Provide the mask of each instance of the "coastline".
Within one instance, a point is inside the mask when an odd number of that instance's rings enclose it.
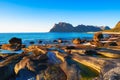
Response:
[[[119,53],[115,53],[119,50],[116,50],[112,51],[113,48],[114,50],[114,47],[111,48],[111,51],[106,49],[110,49],[111,45],[111,43],[108,42],[113,42],[112,43],[112,46],[114,46],[120,47],[120,45],[113,45],[114,41],[110,41],[109,41],[109,37],[106,41],[104,41],[106,43],[99,43],[103,41],[97,41],[96,42],[97,38],[100,40],[98,36],[98,35],[102,35],[101,33],[97,35],[94,35],[92,42],[90,40],[86,39],[87,40],[76,38],[72,38],[72,40],[56,39],[51,43],[45,43],[47,44],[41,43],[45,41],[43,40],[36,44],[34,41],[28,42],[29,43],[28,47],[27,45],[22,43],[22,39],[20,38],[15,38],[15,37],[10,39],[8,44],[2,44],[1,48],[3,48],[0,50],[7,50],[9,51],[5,53],[1,51],[0,69],[2,69],[2,67],[5,67],[5,69],[2,71],[5,72],[10,70],[14,70],[13,71],[9,73],[9,77],[6,73],[5,77],[4,77],[1,76],[3,80],[7,78],[6,77],[9,78],[10,75],[14,75],[14,77],[18,78],[22,78],[20,76],[16,76],[17,75],[21,75],[24,76],[23,72],[21,72],[21,69],[25,70],[25,73],[28,74],[28,72],[31,73],[31,76],[28,75],[26,78],[32,77],[37,78],[34,76],[41,77],[38,75],[42,75],[38,72],[42,69],[39,69],[39,67],[41,68],[42,66],[43,73],[45,70],[45,73],[44,77],[47,78],[49,77],[45,75],[48,75],[54,77],[54,72],[54,70],[58,77],[56,78],[60,78],[60,75],[57,74],[61,74],[64,79],[61,80],[73,79],[75,78],[77,79],[75,80],[80,79],[79,76],[81,76],[81,78],[86,80],[89,79],[93,79],[97,78],[98,80],[102,78],[100,76],[104,77],[103,76],[103,75],[115,67],[120,67],[119,61],[120,55]],[[83,69],[88,69],[86,70],[93,69],[89,71],[88,72],[92,75],[86,75],[87,71]],[[114,66],[111,68],[106,68],[106,66]],[[84,66],[87,68],[82,67],[82,69],[78,65]],[[78,71],[82,71],[82,73],[75,73]],[[52,72],[53,72],[53,74],[50,74],[49,71]],[[36,75],[33,73],[32,72],[38,73]],[[12,72],[15,72],[16,75],[13,74]],[[17,51],[19,52],[20,50],[20,53],[16,53]],[[74,73],[74,77],[69,75],[73,75]],[[105,51],[101,53],[100,52],[100,51]],[[8,66],[7,69],[6,69],[6,66]],[[52,66],[53,68],[53,69],[51,68]],[[112,55],[115,54],[117,55]],[[113,63],[115,64],[110,64]],[[12,67],[10,66],[13,65]],[[94,75],[91,74],[93,73]],[[22,49],[22,53],[21,51]]]

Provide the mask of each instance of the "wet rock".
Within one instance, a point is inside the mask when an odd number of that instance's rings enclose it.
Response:
[[[0,45],[0,50],[2,46],[3,45]]]
[[[24,48],[27,46],[24,44],[23,43],[21,47]]]
[[[103,80],[119,80],[120,78],[120,68],[118,67],[114,68],[112,68],[112,69],[105,73],[103,78],[105,79]]]
[[[31,71],[35,71],[35,65],[34,67],[32,60],[31,62],[29,57],[24,57],[20,62],[15,65],[14,70],[17,75],[21,69],[25,69],[26,68]]]
[[[38,43],[40,44],[44,41],[41,40],[39,40]]]
[[[34,41],[30,41],[30,44],[35,44],[35,42]]]
[[[58,39],[57,42],[59,43],[63,43],[63,40],[62,39]]]
[[[67,80],[67,79],[66,75],[59,66],[49,66],[45,72],[45,77],[44,75],[45,79],[46,80]]]
[[[75,49],[75,46],[66,46],[66,49]]]
[[[14,55],[7,58],[7,59],[1,62],[0,63],[0,79],[3,80],[9,80],[9,78],[12,78],[10,77],[15,76],[14,69],[15,64],[20,61],[21,57],[22,56],[16,55]]]
[[[36,76],[34,72],[33,74],[33,72],[26,69],[21,69],[16,77],[16,80],[36,80]]]
[[[94,34],[93,40],[95,41],[99,41],[103,39],[104,38],[102,33],[100,32],[98,32]]]
[[[42,54],[46,54],[47,50],[46,48],[40,46],[32,45],[27,48],[23,48],[23,50],[27,53],[31,52],[35,55],[37,56],[38,55]]]
[[[91,43],[91,44],[96,46],[97,47],[103,47],[105,45],[103,44],[99,41],[94,41],[89,43]]]
[[[109,42],[103,45],[106,47],[113,46],[118,46],[116,42]]]
[[[59,64],[60,62],[60,61],[53,52],[48,52],[47,55],[48,57],[50,62],[54,64]]]
[[[94,50],[86,50],[85,53],[87,55],[97,55],[98,53]]]
[[[72,43],[75,44],[80,44],[81,43],[81,39],[77,38],[73,40]]]
[[[55,43],[59,42],[57,40],[53,40],[54,44]]]
[[[22,42],[23,41],[19,38],[14,37],[10,39],[9,42],[11,44],[10,47],[11,49],[16,51],[21,49]]]

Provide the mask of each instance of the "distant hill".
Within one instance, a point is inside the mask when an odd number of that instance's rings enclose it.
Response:
[[[54,25],[52,29],[51,28],[50,32],[93,32],[105,30],[111,29],[107,26],[103,27],[105,26],[97,27],[99,26],[85,25],[79,25],[75,27],[69,23],[62,22],[58,22],[60,23]]]
[[[109,30],[105,30],[105,32],[120,32],[120,20],[115,26],[113,29]]]

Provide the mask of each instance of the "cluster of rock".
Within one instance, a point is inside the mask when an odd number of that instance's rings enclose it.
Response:
[[[92,41],[79,39],[79,38],[71,40],[74,45],[70,46],[63,45],[61,46],[62,43],[67,42],[60,39],[58,40],[54,40],[55,43],[57,42],[58,43],[57,47],[56,45],[31,45],[27,47],[23,47],[22,40],[18,38],[13,38],[9,40],[9,44],[4,44],[2,45],[2,49],[15,51],[18,50],[23,50],[23,52],[19,54],[13,53],[11,54],[7,53],[9,54],[0,53],[0,79],[3,80],[81,80],[83,76],[82,77],[81,72],[84,72],[84,70],[82,71],[80,66],[79,65],[79,64],[83,64],[93,69],[99,73],[98,76],[94,76],[93,79],[93,80],[97,79],[98,80],[119,80],[120,76],[120,58],[120,54],[118,50],[112,50],[117,48],[113,48],[115,47],[119,48],[119,47],[118,43],[120,38],[118,35],[111,35],[107,38],[105,38],[103,34],[100,31],[99,33],[95,33],[95,34]],[[99,55],[105,57],[103,58],[99,57]],[[113,44],[112,42],[116,43],[118,45]],[[110,44],[106,46],[105,47],[106,44]],[[102,41],[106,41],[107,42],[102,42]],[[107,60],[106,58],[107,56]]]
[[[54,27],[49,31],[52,32],[93,32],[105,30],[109,30],[110,28],[107,26],[103,26],[99,27],[90,25],[79,25],[75,27],[74,28],[71,24],[63,22],[59,22],[59,23],[54,25]]]

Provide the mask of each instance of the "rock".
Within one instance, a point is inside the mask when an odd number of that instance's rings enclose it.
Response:
[[[75,49],[77,47],[73,46],[66,46],[65,50],[66,49]]]
[[[39,40],[38,43],[40,44],[44,41],[41,40]]]
[[[16,77],[16,79],[14,80],[36,80],[36,76],[34,72],[33,74],[33,72],[26,69],[21,69]]]
[[[19,38],[14,37],[9,40],[11,50],[16,50],[14,51],[21,50],[22,40]]]
[[[100,41],[104,38],[102,33],[101,32],[97,32],[94,34],[93,41]]]
[[[38,55],[42,54],[46,54],[47,50],[46,48],[40,46],[32,45],[27,48],[23,48],[23,50],[27,53],[31,52],[35,55],[37,56]]]
[[[59,43],[61,43],[64,42],[60,39],[59,38],[57,42]]]
[[[59,42],[57,40],[53,40],[54,44],[55,43]]]
[[[1,49],[7,50],[11,50],[11,44],[3,44],[1,47]]]
[[[27,46],[24,44],[23,43],[21,47],[24,48]]]
[[[101,28],[96,26],[86,25],[82,25],[82,24],[75,27],[74,28],[71,24],[63,22],[59,22],[59,23],[54,25],[52,29],[51,28],[50,32],[90,32],[101,31]]]
[[[30,41],[30,44],[35,44],[35,42],[34,41]]]
[[[116,42],[119,47],[120,45],[120,41],[118,41]]]
[[[48,57],[44,54],[37,56],[30,55],[26,57],[23,57],[23,58],[20,62],[15,65],[14,70],[17,75],[21,69],[26,69],[33,72],[37,73],[38,72],[42,69],[43,71],[46,67],[47,69],[47,63],[48,65],[47,60],[48,62]],[[43,66],[45,67],[42,67]]]
[[[104,44],[105,47],[114,46],[118,46],[116,42],[109,42]]]
[[[49,66],[45,72],[45,77],[44,75],[45,79],[46,80],[67,80],[66,74],[65,74],[59,66],[56,66],[52,65],[54,66]]]
[[[0,45],[0,50],[2,46],[3,45]]]
[[[97,47],[103,47],[104,45],[99,41],[94,41],[89,43],[91,43],[91,44],[96,46]]]
[[[86,50],[85,53],[87,55],[96,55],[98,53],[94,50]]]
[[[20,61],[20,62],[15,65],[14,70],[17,75],[21,69],[26,69],[26,68],[31,71],[35,71],[34,67],[36,66],[33,66],[33,62],[29,59],[31,58],[25,57]]]
[[[15,55],[8,57],[8,58],[1,62],[0,63],[0,79],[3,80],[9,80],[11,78],[9,77],[15,76],[14,69],[15,64],[21,60],[21,56],[19,55]]]
[[[73,39],[72,43],[75,44],[80,44],[81,43],[81,39],[77,38],[75,39]]]
[[[120,80],[120,63],[119,62],[120,60],[116,60],[118,59],[114,60],[116,59],[112,60],[108,60],[105,64],[105,65],[101,71],[103,73],[99,75],[102,77],[102,80]]]

